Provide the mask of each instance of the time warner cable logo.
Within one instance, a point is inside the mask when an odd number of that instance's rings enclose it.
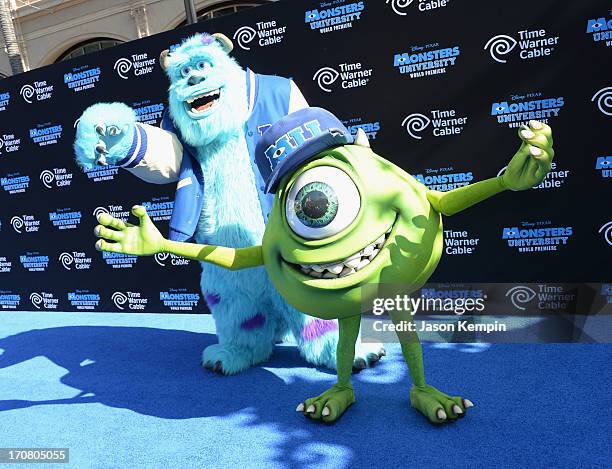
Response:
[[[601,89],[594,94],[591,100],[592,102],[596,102],[597,107],[601,112],[607,116],[612,116],[612,87],[608,86]]]
[[[236,30],[233,37],[241,49],[249,51],[251,46],[256,44],[262,47],[268,46],[281,43],[286,32],[286,26],[278,26],[276,20],[264,21],[256,23],[257,30],[249,26],[243,26]],[[257,37],[259,41],[253,42]]]
[[[460,134],[467,122],[468,117],[458,117],[454,109],[448,110],[434,110],[430,111],[432,118],[420,113],[414,113],[409,115],[404,118],[401,125],[411,137],[418,140],[422,139],[421,132],[428,128],[432,123],[432,133],[434,137],[437,137]]]
[[[361,62],[345,63],[339,64],[339,71],[331,67],[323,67],[317,70],[313,77],[320,89],[331,94],[334,83],[340,78],[340,84],[342,89],[348,89],[367,86],[372,76],[373,68],[364,68]]]
[[[499,63],[507,63],[506,59],[517,45],[520,51],[518,55],[521,60],[533,59],[551,55],[559,41],[559,36],[546,37],[546,29],[540,29],[538,30],[521,30],[517,32],[518,42],[514,37],[503,34],[494,36],[488,40],[483,49],[488,51],[492,59]]]
[[[156,62],[156,58],[149,59],[147,53],[132,54],[129,59],[124,57],[117,59],[113,66],[113,68],[119,77],[126,80],[133,76],[141,76],[152,73]]]
[[[35,101],[42,101],[50,99],[52,96],[54,88],[54,85],[48,85],[46,81],[37,81],[32,84],[26,84],[22,86],[20,90],[20,94],[26,103],[31,104]]]
[[[418,10],[421,12],[425,12],[448,6],[449,0],[418,0]],[[394,13],[400,16],[406,16],[409,12],[405,10],[416,0],[386,0],[385,3],[390,4],[392,9]]]
[[[610,221],[601,226],[601,227],[598,231],[598,233],[602,234],[602,235],[609,246],[612,246],[612,221]]]
[[[115,292],[111,295],[111,299],[116,307],[120,310],[124,310],[126,307],[131,310],[144,310],[148,302],[148,299],[143,297],[140,292],[129,292],[129,291],[125,293],[121,292]]]
[[[529,287],[525,286],[515,286],[507,291],[505,296],[510,298],[512,303],[516,308],[524,311],[526,309],[523,305],[527,304],[536,297],[536,292]]]

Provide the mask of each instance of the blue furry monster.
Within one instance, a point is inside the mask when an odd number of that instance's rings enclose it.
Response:
[[[105,165],[121,166],[145,181],[158,184],[177,182],[175,205],[170,225],[170,239],[184,241],[194,237],[196,242],[238,248],[260,244],[271,201],[263,192],[263,181],[252,157],[257,141],[265,129],[285,115],[307,105],[298,88],[292,81],[281,77],[256,74],[239,66],[229,55],[232,48],[231,40],[220,34],[199,34],[186,40],[171,52],[162,52],[160,62],[169,79],[169,115],[165,115],[160,128],[138,123],[134,111],[123,103],[98,103],[85,110],[79,122],[74,147],[78,164],[84,168]],[[338,337],[338,322],[312,318],[289,306],[276,291],[263,267],[234,272],[207,264],[202,271],[201,288],[216,323],[218,343],[207,347],[202,354],[202,365],[222,374],[233,374],[270,359],[275,343],[290,335],[294,337],[302,356],[310,363],[335,368]],[[354,367],[358,371],[376,362],[385,353],[379,344],[362,344],[356,355]]]

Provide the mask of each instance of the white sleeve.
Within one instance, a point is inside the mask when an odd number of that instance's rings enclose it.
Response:
[[[152,125],[137,123],[133,143],[127,156],[118,164],[139,178],[149,183],[160,184],[172,183],[178,180],[180,167],[183,155],[183,147],[175,134]]]
[[[300,109],[305,108],[309,106],[307,102],[296,84],[291,80],[290,84],[291,86],[288,112],[291,113]]]

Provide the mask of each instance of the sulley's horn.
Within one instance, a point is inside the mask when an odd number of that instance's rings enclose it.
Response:
[[[159,62],[161,66],[164,71],[167,69],[167,61],[169,53],[169,49],[165,49],[160,53]]]
[[[221,33],[213,33],[212,35],[216,40],[217,42],[225,52],[229,54],[233,49],[233,43],[228,37]]]

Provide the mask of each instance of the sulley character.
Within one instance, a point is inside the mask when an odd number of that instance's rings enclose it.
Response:
[[[177,182],[174,209],[170,223],[170,239],[184,241],[194,238],[197,242],[240,248],[260,243],[273,197],[263,191],[264,182],[251,155],[263,130],[288,113],[307,105],[296,85],[289,79],[258,74],[243,69],[228,55],[232,48],[231,40],[220,34],[199,34],[186,40],[171,52],[163,51],[160,62],[170,81],[168,96],[169,114],[164,115],[161,128],[138,123],[133,110],[122,103],[98,103],[85,110],[79,122],[74,147],[78,163],[84,168],[110,164],[123,167],[141,179],[153,183]],[[223,374],[233,374],[266,360],[271,356],[275,342],[290,334],[296,339],[301,353],[310,363],[334,367],[338,325],[336,321],[324,321],[306,316],[287,304],[277,293],[263,268],[231,273],[216,266],[205,266],[201,278],[201,289],[215,319],[218,342],[203,351],[202,364]],[[361,348],[354,363],[357,370],[377,361],[384,351],[379,344]]]
[[[267,179],[267,190],[277,193],[261,245],[236,249],[167,241],[160,235],[141,205],[132,209],[140,219],[140,226],[128,226],[104,213],[95,232],[103,238],[95,244],[100,250],[148,256],[164,250],[231,269],[248,269],[264,264],[275,286],[292,305],[322,319],[339,318],[340,334],[337,355],[338,381],[330,389],[299,404],[296,409],[312,419],[330,422],[337,420],[355,400],[350,375],[361,318],[361,287],[369,283],[403,284],[416,289],[430,277],[441,257],[443,246],[442,215],[450,216],[505,190],[526,190],[540,183],[549,171],[553,156],[551,128],[534,120],[518,132],[522,142],[503,175],[444,193],[430,190],[410,175],[372,151],[364,134],[358,134],[356,141],[335,117],[321,108],[298,110],[273,125],[263,136],[258,146],[257,156],[263,166],[273,163]],[[409,367],[413,382],[409,402],[433,423],[444,423],[462,416],[474,404],[466,398],[449,396],[425,382],[421,348],[416,332],[401,332],[400,337],[403,355]],[[412,320],[409,310],[390,315],[394,322]]]

